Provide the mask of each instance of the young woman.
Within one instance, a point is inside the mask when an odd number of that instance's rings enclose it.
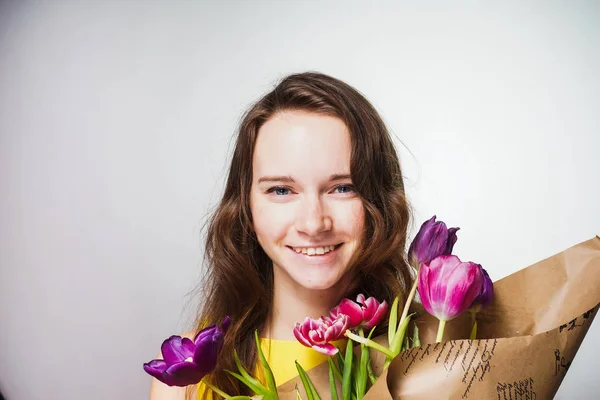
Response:
[[[233,350],[237,351],[246,369],[255,370],[258,365],[253,333],[258,329],[278,385],[295,376],[295,359],[308,369],[326,360],[325,356],[298,343],[292,334],[294,325],[307,317],[317,318],[328,313],[344,296],[354,299],[359,292],[391,303],[396,295],[404,299],[413,281],[404,253],[410,210],[405,195],[401,168],[390,134],[374,107],[356,89],[337,79],[320,73],[302,73],[288,76],[249,109],[241,122],[223,196],[209,222],[205,249],[207,270],[204,283],[204,304],[198,316],[197,330],[208,324],[219,323],[227,316],[232,319],[216,371],[207,379],[226,393],[249,394],[248,390],[223,370],[235,370]],[[171,388],[153,379],[151,400],[212,398],[213,393],[203,387]]]

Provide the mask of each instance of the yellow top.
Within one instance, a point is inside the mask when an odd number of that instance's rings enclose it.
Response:
[[[261,347],[266,358],[272,370],[277,385],[280,385],[297,376],[298,374],[295,363],[296,359],[306,372],[307,371],[326,361],[328,356],[306,346],[295,340],[261,339]],[[199,382],[197,391],[199,400],[200,399],[206,387]],[[261,372],[256,378],[266,386],[263,375]],[[341,340],[331,343],[339,347],[347,341],[345,340]]]

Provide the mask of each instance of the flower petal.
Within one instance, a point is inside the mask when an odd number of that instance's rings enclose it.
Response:
[[[356,302],[361,304],[365,304],[365,295],[361,293],[357,295],[357,297]]]
[[[230,325],[231,321],[230,317],[228,316],[227,315],[224,319],[224,320],[221,325],[221,331],[224,333],[226,333]]]
[[[349,299],[345,298],[340,303],[336,308],[340,314],[344,314],[348,316],[349,320],[348,324],[350,329],[354,328],[361,324],[363,319],[363,312],[361,306],[355,302]]]
[[[188,358],[193,356],[193,348],[195,347],[190,348],[187,342],[183,342],[182,337],[174,335],[164,341],[161,347],[163,358],[168,365],[171,365],[178,362],[181,362]]]
[[[429,263],[435,258],[441,255],[447,255],[451,254],[453,247],[457,240],[456,233],[460,228],[447,228],[446,224],[442,221],[436,221],[435,214],[432,218],[423,223],[419,231],[410,245],[408,253],[410,262],[415,262],[420,265]]]
[[[487,272],[481,265],[477,264],[479,268],[482,275],[482,285],[481,290],[474,302],[474,304],[477,304],[479,309],[484,308],[490,305],[493,299],[493,294],[494,292],[493,287],[493,283]]]
[[[184,386],[193,385],[199,383],[206,374],[199,366],[191,362],[184,362],[182,363],[178,363],[168,368],[165,372],[164,376],[166,384],[170,386]]]
[[[450,256],[440,256],[430,262],[430,274],[429,278],[431,307],[434,311],[433,315],[440,319],[447,320],[448,317],[445,313],[448,303],[448,294],[452,291],[454,286],[453,282],[457,281],[465,277],[459,273],[462,271],[455,272],[461,263],[458,257],[452,255]]]
[[[302,344],[307,347],[311,347],[313,345],[308,340],[302,333],[300,324],[297,323],[293,330],[294,335],[298,341]]]
[[[311,344],[320,343],[324,342],[324,332],[320,332],[323,330],[319,329],[314,329],[316,330],[310,330],[308,333],[308,339]]]
[[[209,337],[213,335],[218,329],[217,325],[212,325],[208,327],[203,329],[197,333],[194,339],[194,342],[197,346],[205,337]]]
[[[194,362],[197,366],[198,370],[204,374],[210,373],[216,366],[218,354],[221,350],[223,343],[223,333],[219,331],[209,338],[205,338],[197,347],[193,357]]]
[[[447,239],[446,248],[443,254],[448,255],[450,255],[457,240],[457,237],[456,232],[461,228],[455,227],[451,228],[449,228],[447,234]]]
[[[481,291],[482,281],[482,276],[479,268],[476,263],[464,262],[459,265],[454,276],[449,280],[448,285],[450,289],[446,301],[446,308],[445,312],[447,320],[453,319],[468,309]]]
[[[333,355],[337,354],[338,350],[336,347],[330,344],[316,344],[312,346],[312,348],[319,352],[329,356],[333,356]]]
[[[388,308],[386,300],[385,302],[379,304],[373,297],[374,304],[366,309],[365,312],[366,314],[368,311],[368,315],[364,317],[363,327],[367,330],[371,330],[374,326],[378,325],[385,316]],[[367,298],[367,303],[369,300]]]
[[[442,320],[448,321],[463,313],[471,304],[481,289],[481,278],[476,264],[460,262],[456,263],[457,257],[451,256],[455,258],[446,258],[446,263],[442,266],[443,271],[438,280],[434,284],[437,292],[436,296],[440,296],[438,300],[433,300],[433,307],[436,317]]]
[[[160,360],[156,359],[144,364],[143,367],[146,372],[152,376],[158,379],[162,378],[162,375],[167,368],[167,364],[164,360]]]
[[[420,268],[418,276],[418,290],[420,299],[423,306],[428,313],[434,315],[434,312],[432,308],[430,290],[430,281],[429,277],[430,273],[430,267],[425,264]]]

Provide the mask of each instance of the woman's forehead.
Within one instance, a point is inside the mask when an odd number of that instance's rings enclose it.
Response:
[[[300,180],[304,178],[308,180],[338,174],[349,174],[349,169],[351,149],[349,132],[343,121],[335,117],[296,111],[279,113],[265,123],[259,131],[253,155],[253,171],[255,176],[262,175],[290,175]]]

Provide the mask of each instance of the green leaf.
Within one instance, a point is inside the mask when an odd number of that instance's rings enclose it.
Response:
[[[358,385],[359,373],[359,366],[360,362],[358,358],[358,357],[353,356],[352,365],[352,373],[353,381],[352,392],[356,398],[360,398],[358,396],[359,383]]]
[[[421,346],[421,344],[419,334],[419,330],[417,325],[415,322],[414,326],[412,342],[412,347],[416,347]]]
[[[300,364],[295,360],[296,367],[299,373],[299,375],[304,386],[307,396],[307,400],[320,400],[320,397],[317,392],[310,378]]]
[[[367,366],[367,371],[369,379],[371,383],[371,385],[374,385],[377,378],[376,378],[374,373],[372,369],[371,363],[370,362]]]
[[[370,362],[370,352],[369,348],[365,345],[361,343],[361,356],[358,376],[357,379],[357,396],[360,400],[366,392],[367,388],[367,367]]]
[[[409,324],[412,316],[415,314],[410,314],[402,321],[390,346],[390,350],[396,355],[399,353]]]
[[[330,391],[331,400],[338,400],[338,396],[335,378],[335,368],[336,368],[330,356],[329,358],[328,356],[329,368]],[[337,373],[339,374],[339,370]]]
[[[205,386],[213,391],[213,392],[226,399],[228,399],[232,398],[232,396],[224,392],[212,384],[207,380],[204,377],[201,381]]]
[[[412,316],[415,314],[413,313],[407,316],[403,321],[401,321],[400,325],[397,330],[392,342],[390,345],[389,350],[395,355],[399,354],[402,344],[403,344],[405,335]],[[383,368],[384,370],[388,367],[392,360],[392,357],[388,356],[385,361]]]
[[[353,359],[352,342],[353,341],[349,340],[347,342],[344,360],[343,362],[344,368],[342,382],[342,396],[343,400],[351,400],[351,380]]]
[[[252,390],[257,394],[267,395],[271,394],[269,390],[263,386],[260,382],[251,376],[244,368],[240,361],[236,350],[234,350],[234,360],[237,367],[241,375],[247,382],[241,381],[244,383]]]
[[[372,336],[376,328],[376,327],[377,326],[373,327],[369,333],[369,336],[368,334],[367,339],[371,339]]]
[[[409,341],[409,340],[408,336],[405,336],[402,347],[401,346],[401,351],[403,351],[409,348],[410,348]]]
[[[236,378],[241,382],[251,389],[254,393],[259,395],[268,396],[269,392],[264,389],[264,391],[258,386],[253,383],[252,381],[248,380],[243,376],[235,372],[228,370],[224,370],[228,373]]]
[[[335,376],[339,381],[341,384],[342,380],[342,375],[338,367],[333,360],[332,356],[329,356],[328,358],[328,362],[335,375]]]
[[[339,350],[336,354],[336,358],[342,374],[344,374],[343,373],[345,366],[344,361],[345,363],[343,356],[342,358],[342,353],[341,349],[337,349]],[[350,341],[350,339],[347,340]]]
[[[392,343],[394,337],[397,329],[397,324],[399,297],[396,297],[393,302],[390,311],[388,326],[388,346]]]
[[[268,363],[260,345],[260,341],[258,335],[258,331],[255,331],[255,341],[259,358],[262,365],[264,369],[267,383],[269,389],[273,394],[277,394],[277,387],[272,370],[271,369],[269,363]]]

